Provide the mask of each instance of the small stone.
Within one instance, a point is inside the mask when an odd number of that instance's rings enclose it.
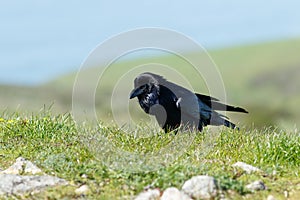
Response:
[[[266,188],[265,184],[261,181],[259,180],[260,181],[255,181],[245,186],[246,188],[253,192],[256,191],[261,190],[265,190]]]
[[[251,165],[247,164],[243,162],[238,162],[232,165],[234,167],[238,167],[242,169],[247,173],[249,174],[253,172],[259,172],[263,171],[258,168]]]
[[[285,198],[288,198],[289,196],[289,192],[285,190],[284,193]]]
[[[216,181],[213,177],[207,176],[195,176],[185,182],[182,188],[183,192],[195,199],[210,199],[216,196],[217,194],[217,186]]]
[[[89,177],[85,174],[82,174],[81,177],[85,179]]]
[[[179,191],[177,188],[173,187],[169,188],[167,188],[163,193],[163,195],[162,195],[160,200],[193,200],[190,197],[183,192]]]
[[[145,191],[139,194],[135,199],[136,200],[159,200],[160,198],[160,190],[156,189],[151,189],[146,191]]]
[[[267,200],[276,200],[276,198],[274,196],[270,195],[267,197]]]
[[[88,185],[83,185],[81,186],[75,190],[75,193],[78,195],[86,195],[90,193],[90,190]]]

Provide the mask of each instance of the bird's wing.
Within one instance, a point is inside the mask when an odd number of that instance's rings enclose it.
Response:
[[[196,93],[195,94],[200,100],[205,101],[219,101],[219,99],[217,99],[217,98],[202,94]]]
[[[196,95],[192,92],[189,90],[175,84],[167,81],[166,83],[165,81],[165,86],[171,90],[175,95],[177,98],[176,105],[181,111],[181,119],[184,124],[190,123],[188,124],[198,125],[200,116],[199,115],[199,108],[198,99]]]

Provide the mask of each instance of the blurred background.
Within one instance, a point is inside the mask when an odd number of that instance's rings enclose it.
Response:
[[[72,91],[76,75],[81,65],[91,52],[99,44],[119,33],[141,27],[157,27],[171,29],[186,35],[203,46],[220,71],[226,90],[227,100],[230,104],[239,105],[249,109],[250,115],[232,115],[233,119],[249,127],[265,127],[271,126],[294,130],[300,125],[300,95],[299,91],[300,85],[300,22],[299,1],[240,1],[236,0],[218,1],[175,1],[171,3],[166,1],[95,1],[66,1],[48,0],[42,1],[32,0],[22,1],[0,1],[0,108],[3,113],[19,112],[30,113],[38,112],[45,107],[52,107],[52,111],[56,113],[64,113],[72,110]],[[144,52],[118,61],[113,65],[111,75],[120,68],[127,69],[145,63],[155,62],[184,69],[185,64],[168,55],[160,55]],[[106,113],[110,113],[111,82],[102,83],[102,93],[96,99],[96,109]],[[191,78],[190,82],[198,92],[207,93],[200,80]],[[87,82],[81,89],[83,98],[85,89],[89,87],[88,77],[95,72],[91,70],[86,72]],[[136,115],[144,115],[140,109]],[[102,116],[99,118],[104,120],[107,116]],[[125,93],[122,98],[129,98]],[[84,108],[85,99],[81,103]],[[100,62],[97,67],[102,67]],[[131,83],[128,88],[133,88]]]

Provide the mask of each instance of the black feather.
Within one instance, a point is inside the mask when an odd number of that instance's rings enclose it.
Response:
[[[206,95],[195,93],[198,98],[207,105],[211,108],[215,110],[224,111],[240,112],[244,113],[248,113],[249,112],[244,109],[239,107],[236,107],[229,105],[224,104],[220,102],[219,101],[218,103],[219,99]]]

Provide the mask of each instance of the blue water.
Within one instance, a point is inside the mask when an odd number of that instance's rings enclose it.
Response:
[[[280,39],[300,36],[300,1],[261,1],[257,0],[247,1],[232,0],[222,1],[217,0],[207,1],[173,1],[169,2],[160,0],[144,1],[137,0],[129,1],[88,1],[28,0],[24,1],[10,0],[11,1],[0,1],[0,83],[9,84],[38,84],[46,82],[64,73],[77,70],[92,49],[110,37],[124,31],[140,27],[161,27],[175,30],[187,35],[201,44],[208,49]]]

